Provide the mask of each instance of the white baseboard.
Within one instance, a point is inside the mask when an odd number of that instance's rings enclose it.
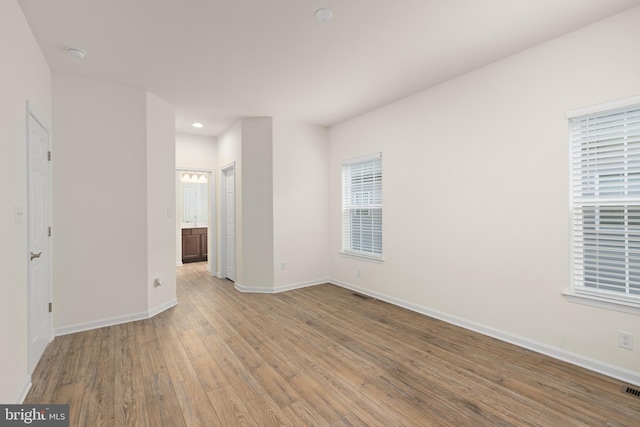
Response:
[[[135,313],[88,322],[61,327],[54,330],[55,336],[65,335],[114,325],[152,318],[156,315],[178,304],[177,299],[174,299],[170,301],[146,312]]]
[[[329,279],[325,278],[321,278],[323,279],[319,279],[302,282],[285,285],[278,286],[274,288],[274,293],[277,293],[297,289],[313,286],[329,283]]]
[[[150,318],[155,316],[160,313],[169,309],[177,305],[178,303],[177,298],[175,298],[159,306],[152,309],[148,312],[147,318]]]
[[[241,292],[246,293],[253,293],[274,294],[290,290],[313,286],[328,283],[328,279],[319,279],[315,280],[283,285],[271,288],[251,287],[244,286],[236,282],[234,285],[235,289]]]
[[[22,404],[24,401],[32,385],[31,379],[31,375],[28,375],[23,386],[21,391],[15,402],[17,404]]]
[[[176,262],[176,267],[179,267],[185,265],[181,262]]]
[[[548,356],[619,380],[632,385],[640,386],[640,373],[628,370],[555,347],[473,322],[424,307],[396,298],[382,294],[351,284],[331,279],[329,283],[393,304],[424,315],[435,318],[460,327],[489,336],[508,343],[540,353]]]
[[[237,283],[234,283],[234,288],[240,292],[245,293],[249,293],[270,294],[274,294],[274,293],[273,289],[268,288],[250,287],[246,287]]]

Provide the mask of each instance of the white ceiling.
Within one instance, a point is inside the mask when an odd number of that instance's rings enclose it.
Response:
[[[176,130],[216,136],[239,117],[268,116],[305,123],[329,126],[393,101],[640,4],[639,0],[215,0],[18,0],[52,71],[108,80],[144,88],[176,106]],[[322,24],[314,19],[315,10],[322,7],[333,10],[333,20]],[[81,48],[89,53],[84,60],[73,59],[64,50],[70,46]],[[206,127],[198,131],[189,125],[196,120],[204,123]]]

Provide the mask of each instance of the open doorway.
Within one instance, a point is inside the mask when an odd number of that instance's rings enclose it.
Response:
[[[192,262],[207,262],[207,269],[210,273],[215,271],[215,228],[211,225],[215,224],[214,218],[214,191],[215,187],[214,176],[211,170],[193,169],[184,169],[178,168],[176,172],[176,265]]]

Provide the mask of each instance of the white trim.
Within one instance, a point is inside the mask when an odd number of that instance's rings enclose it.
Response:
[[[70,334],[105,327],[151,318],[160,313],[178,304],[177,298],[146,312],[142,312],[119,316],[83,323],[57,328],[55,330],[55,335],[58,336]]]
[[[322,279],[318,279],[295,283],[274,287],[274,293],[278,293],[287,291],[297,289],[320,285],[328,283],[327,277]]]
[[[348,251],[342,250],[338,253],[343,256],[348,257],[373,261],[377,261],[381,263],[385,260],[383,256],[382,255],[378,256],[370,254],[357,252],[355,251]]]
[[[595,295],[587,293],[567,291],[562,292],[568,302],[581,304],[599,308],[617,311],[640,316],[640,304],[615,298],[607,298],[600,295]]]
[[[377,152],[377,153],[359,157],[345,160],[342,163],[342,165],[346,165],[368,161],[382,158],[382,152]]]
[[[220,273],[219,271],[215,273],[215,277],[219,279],[226,279],[222,276],[221,271]],[[212,274],[213,276],[213,273]]]
[[[176,298],[175,298],[162,304],[148,311],[148,315],[147,318],[151,318],[162,312],[167,310],[179,304]]]
[[[184,265],[182,262],[176,262],[176,267],[180,267]]]
[[[273,294],[274,292],[273,288],[251,287],[247,287],[238,283],[239,282],[234,282],[234,288],[238,291],[244,293],[270,294]]]
[[[565,117],[568,119],[584,115],[625,107],[640,103],[640,95],[636,95],[629,97],[623,98],[616,100],[595,105],[588,106],[570,110],[565,113]]]
[[[207,172],[213,174],[215,171],[212,169],[202,168],[182,167],[176,167],[176,171],[182,171],[186,172],[190,171],[197,172]]]
[[[407,309],[427,316],[432,317],[463,328],[489,336],[514,345],[531,350],[544,355],[623,381],[630,384],[640,386],[640,373],[615,366],[555,347],[473,322],[420,306],[392,297],[365,289],[358,286],[332,279],[329,283],[367,295],[372,297]]]
[[[22,404],[24,401],[32,385],[31,376],[32,375],[27,375],[27,377],[20,393],[17,398],[15,402],[17,404]]]
[[[243,293],[252,293],[271,294],[275,294],[291,290],[304,288],[324,284],[329,283],[328,279],[324,278],[323,279],[319,279],[302,282],[283,285],[271,288],[250,287],[246,287],[238,283],[234,283],[235,289]]]
[[[131,314],[113,317],[89,322],[76,324],[57,328],[55,328],[55,335],[60,336],[105,327],[131,322],[146,319],[150,316],[145,312]]]

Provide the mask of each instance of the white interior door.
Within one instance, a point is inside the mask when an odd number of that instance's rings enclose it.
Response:
[[[225,261],[225,274],[228,279],[235,281],[235,197],[235,181],[234,168],[231,168],[224,171],[225,191]]]
[[[28,245],[28,327],[29,341],[28,354],[29,372],[33,372],[51,337],[51,316],[49,312],[50,292],[50,239],[49,235],[50,217],[50,185],[49,162],[49,135],[46,129],[29,112],[28,119]]]

